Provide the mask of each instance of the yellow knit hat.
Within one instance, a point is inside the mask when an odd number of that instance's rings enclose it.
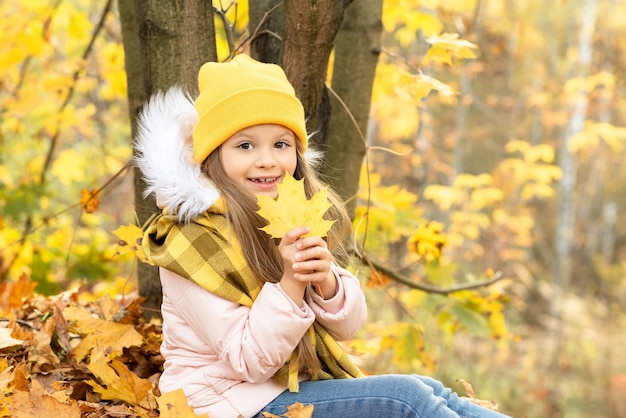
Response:
[[[195,163],[201,163],[214,150],[233,135],[242,129],[259,124],[276,124],[284,126],[293,131],[306,150],[307,138],[304,109],[301,103],[295,95],[295,91],[281,68],[277,65],[259,62],[242,53],[227,63],[206,62],[200,69],[198,79],[200,93],[195,102],[195,107],[198,114],[198,121],[193,132],[193,146]]]

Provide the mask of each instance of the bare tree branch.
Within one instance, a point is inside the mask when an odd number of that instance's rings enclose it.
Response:
[[[420,290],[429,293],[445,295],[461,291],[469,290],[473,290],[486,287],[499,281],[504,278],[501,272],[496,272],[493,277],[488,279],[469,283],[459,284],[446,288],[442,288],[421,283],[418,283],[406,276],[388,267],[377,261],[371,259],[364,254],[359,254],[358,256],[362,262],[371,268],[385,275],[394,281],[405,285],[413,289]]]

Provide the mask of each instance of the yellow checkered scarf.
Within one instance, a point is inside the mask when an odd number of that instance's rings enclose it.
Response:
[[[245,259],[239,243],[235,238],[227,219],[223,214],[210,211],[186,225],[179,223],[175,215],[158,215],[147,228],[144,234],[143,249],[148,259],[158,266],[165,268],[193,281],[215,295],[250,308],[259,293],[263,283],[254,276]],[[311,380],[340,378],[360,377],[364,375],[342,348],[322,326],[315,321],[308,332],[323,368]],[[275,375],[278,382],[288,387],[291,392],[298,392],[298,377],[299,367],[297,356],[294,352],[288,360]]]

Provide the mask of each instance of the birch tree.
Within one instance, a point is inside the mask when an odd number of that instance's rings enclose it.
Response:
[[[554,267],[554,284],[558,287],[568,287],[572,272],[571,254],[574,243],[575,217],[577,203],[575,197],[578,171],[575,158],[569,149],[571,138],[583,129],[587,113],[588,101],[587,91],[576,89],[572,94],[572,100],[570,106],[570,118],[564,132],[559,158],[559,164],[563,173],[562,180],[559,185],[558,213],[555,239],[556,247],[556,261]],[[589,75],[589,71],[592,60],[594,30],[596,21],[596,0],[582,0],[582,21],[577,43],[578,56],[575,64],[573,74],[580,79]]]

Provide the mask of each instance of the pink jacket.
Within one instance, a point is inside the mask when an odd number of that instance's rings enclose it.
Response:
[[[165,269],[160,270],[163,293],[163,340],[161,351],[165,359],[164,370],[158,386],[163,393],[182,388],[196,413],[209,413],[210,418],[252,417],[287,388],[276,383],[272,376],[283,365],[315,318],[338,340],[348,340],[364,324],[367,315],[366,304],[358,279],[344,269],[333,267],[338,283],[337,295],[327,301],[309,289],[302,307],[297,306],[282,290],[279,284],[266,283],[251,308],[236,304],[210,293],[191,281]]]

